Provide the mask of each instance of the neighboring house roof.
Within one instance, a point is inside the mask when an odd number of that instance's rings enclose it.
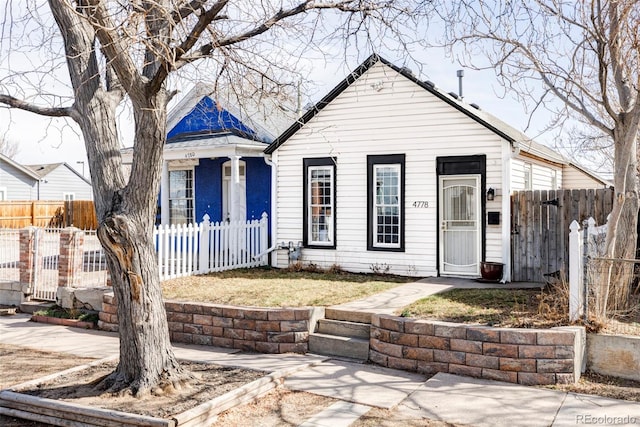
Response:
[[[51,164],[28,165],[26,165],[26,166],[39,176],[40,179],[44,178],[47,175],[52,171],[61,165],[63,164],[61,163],[53,163]]]
[[[91,185],[91,182],[66,163],[64,162],[60,162],[58,163],[45,164],[31,165],[26,165],[25,167],[31,170],[37,177],[37,179],[42,179],[44,178],[56,169],[60,167],[65,167],[68,169],[79,178],[84,181],[89,185]]]
[[[8,157],[2,154],[0,154],[0,161],[2,161],[21,171],[22,172],[35,180],[39,180],[40,176],[32,170],[29,168],[20,164]]]
[[[570,165],[576,167],[585,173],[604,183],[607,182],[570,162],[560,154],[528,137],[527,135],[494,116],[482,110],[476,104],[468,104],[462,101],[456,96],[442,91],[429,81],[421,81],[407,69],[398,67],[376,54],[373,54],[343,80],[315,105],[308,110],[265,149],[265,153],[270,154],[276,150],[308,122],[374,65],[381,62],[406,78],[415,83],[427,91],[511,143],[517,149],[534,156],[557,163]]]

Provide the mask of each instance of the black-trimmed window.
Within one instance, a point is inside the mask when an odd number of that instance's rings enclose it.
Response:
[[[336,162],[334,158],[328,157],[326,158],[311,158],[303,159],[304,186],[303,243],[305,247],[335,248],[336,243],[335,234],[336,223],[335,188]]]
[[[367,155],[367,181],[368,231],[367,250],[404,251],[404,199],[405,154],[396,154],[394,155]]]

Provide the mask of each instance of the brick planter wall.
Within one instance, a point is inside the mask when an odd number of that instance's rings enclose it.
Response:
[[[308,349],[308,338],[311,324],[315,323],[314,308],[294,308],[288,309],[235,307],[201,303],[166,301],[165,304],[171,340],[175,342],[233,348],[268,353],[306,353]],[[118,329],[115,303],[113,294],[104,295],[102,310],[99,314],[99,329],[113,331]]]
[[[584,329],[579,327],[554,328],[549,330],[495,328],[433,321],[417,320],[385,315],[373,315],[370,345],[370,361],[383,366],[429,374],[442,372],[529,385],[572,383],[578,380],[581,373],[584,348]]]

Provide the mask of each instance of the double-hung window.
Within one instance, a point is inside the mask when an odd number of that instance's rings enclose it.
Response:
[[[304,184],[304,206],[303,225],[304,229],[303,244],[308,247],[326,247],[335,248],[335,175],[336,169],[335,158],[310,158],[303,160]]]
[[[367,242],[368,250],[404,251],[404,176],[405,154],[394,155],[367,156],[368,182],[368,237]]]
[[[169,170],[169,198],[170,224],[189,224],[194,222],[193,179],[193,169],[188,169],[184,170]]]

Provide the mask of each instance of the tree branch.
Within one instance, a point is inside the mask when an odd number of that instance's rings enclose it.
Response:
[[[101,45],[102,50],[111,66],[129,95],[137,93],[142,97],[142,80],[124,42],[126,39],[120,38],[115,30],[115,25],[106,10],[103,2],[99,0],[86,0],[78,3],[88,5],[80,7],[83,16],[92,26]]]
[[[171,16],[174,23],[176,24],[181,21],[188,17],[195,12],[200,9],[206,4],[207,0],[192,0],[189,4],[178,9],[172,12]]]
[[[217,48],[234,45],[262,34],[268,31],[277,24],[286,19],[312,10],[333,9],[341,12],[360,13],[366,14],[389,6],[386,4],[379,5],[375,4],[369,5],[363,5],[363,2],[355,2],[351,0],[323,3],[316,3],[312,0],[305,0],[297,5],[288,9],[280,10],[258,25],[237,35],[213,41],[202,46],[195,53],[183,58],[174,65],[175,70],[186,64],[208,56]]]
[[[73,107],[42,107],[8,95],[0,94],[0,103],[4,104],[10,107],[19,109],[44,116],[53,117],[72,117],[73,111]]]
[[[170,56],[172,63],[170,64],[166,62],[159,68],[150,83],[151,92],[159,89],[171,70],[175,69],[175,65],[182,57],[188,51],[198,42],[202,34],[218,15],[224,7],[228,4],[228,0],[222,0],[217,2],[210,8],[198,17],[198,21],[193,27],[181,44],[172,50]],[[192,3],[205,3],[201,1],[193,1]]]

